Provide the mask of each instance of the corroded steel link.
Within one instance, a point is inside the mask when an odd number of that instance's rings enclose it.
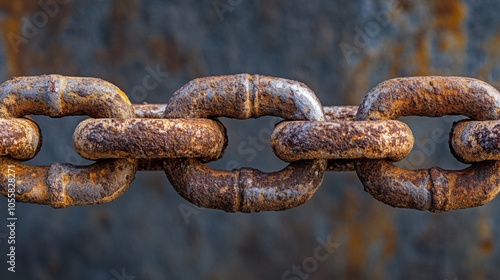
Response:
[[[164,159],[138,159],[138,171],[164,171]]]
[[[500,160],[500,121],[462,121],[454,123],[450,140],[450,147],[454,156],[459,160],[465,163],[469,163],[490,160]]]
[[[411,171],[402,169],[387,160],[358,160],[356,164],[357,173],[364,186],[366,191],[380,201],[393,206],[438,212],[471,207],[482,205],[494,198],[500,189],[500,163],[494,162],[475,163],[469,168],[458,171],[449,171],[438,168]],[[474,79],[455,77],[415,77],[390,80],[382,83],[373,89],[364,99],[357,113],[357,120],[386,120],[411,115],[436,117],[451,114],[462,114],[474,119],[484,120],[500,118],[500,93],[488,84]]]
[[[135,113],[135,117],[138,118],[152,118],[159,119],[163,118],[164,113],[167,105],[165,104],[132,104]]]
[[[326,170],[345,171],[355,169],[367,192],[378,200],[393,206],[437,212],[479,206],[491,201],[500,191],[500,93],[489,84],[475,79],[458,77],[421,77],[399,78],[383,82],[368,93],[360,106],[336,106],[323,108],[312,91],[302,83],[285,79],[255,75],[241,74],[237,75],[199,78],[190,82],[177,91],[168,104],[131,104],[126,95],[114,85],[99,79],[47,75],[15,78],[0,85],[0,169],[14,168],[16,172],[16,197],[18,201],[51,205],[55,208],[111,202],[128,189],[138,170],[164,170],[176,191],[184,198],[200,207],[219,209],[230,212],[252,212],[289,209],[305,203],[321,184]],[[271,138],[273,149],[280,159],[293,162],[281,171],[268,173],[249,168],[227,171],[209,169],[204,163],[221,158],[228,141],[225,129],[220,122],[210,118],[225,117],[241,119],[256,118],[262,116],[278,116],[288,120],[277,124]],[[454,124],[450,140],[451,151],[460,161],[473,164],[468,168],[455,172],[435,167],[427,170],[403,170],[391,162],[408,156],[413,144],[412,132],[405,124],[395,120],[402,116],[422,116],[437,117],[450,114],[463,115],[472,118]],[[32,114],[60,117],[83,114],[93,117],[80,123],[73,136],[76,149],[84,157],[98,161],[89,167],[61,164],[33,167],[19,161],[34,158],[42,143],[39,126],[27,116]],[[0,176],[0,194],[8,195],[8,176],[4,171]]]
[[[292,163],[280,172],[266,173],[248,168],[229,171],[220,171],[211,169],[205,166],[197,159],[167,159],[164,166],[168,178],[178,193],[189,201],[201,207],[220,209],[229,212],[241,211],[247,212],[283,210],[298,206],[308,200],[315,192],[321,183],[326,169],[326,160],[309,160]],[[212,77],[193,80],[176,92],[168,104],[164,117],[173,118],[192,117],[196,118],[217,117],[227,117],[243,119],[268,115],[280,116],[286,119],[324,121],[324,116],[322,107],[312,91],[301,83],[284,79],[254,75],[243,74],[239,75]]]
[[[229,212],[250,212],[286,210],[300,205],[309,200],[323,180],[323,175],[326,168],[326,161],[322,160],[308,161],[299,161],[291,164],[281,171],[268,173],[250,168],[243,168],[231,171],[214,170],[208,167],[197,159],[181,159],[179,160],[167,160],[165,166],[169,180],[180,195],[192,203],[200,207],[219,209]]]
[[[35,77],[23,77],[15,78],[0,85],[0,118],[19,117],[31,114],[39,114],[54,117],[61,117],[69,115],[87,115],[97,118],[133,118],[135,114],[129,100],[124,93],[115,86],[99,79],[90,78],[65,77],[57,75],[44,75]],[[16,173],[17,183],[16,200],[23,202],[49,204],[55,207],[66,207],[74,205],[83,205],[108,202],[120,195],[127,189],[134,178],[138,163],[136,159],[101,160],[90,166],[74,166],[67,164],[54,164],[50,166],[33,167],[21,164],[18,160],[14,160],[6,157],[0,157],[0,168],[5,170],[8,165],[13,165],[18,169]],[[8,180],[0,179],[0,193],[7,196]]]
[[[75,115],[87,115],[96,118],[110,118],[114,117],[131,118],[135,115],[130,102],[127,97],[120,89],[108,82],[95,78],[66,77],[58,75],[40,75],[42,76],[24,77],[18,77],[3,83],[0,87],[0,118],[15,117],[22,117],[26,115],[44,115],[52,117],[59,117]]]
[[[493,120],[500,119],[500,96],[497,90],[487,83],[471,78],[442,76],[429,76],[427,77],[413,77],[392,79],[381,83],[369,92],[362,102],[356,116],[356,120],[383,120],[396,119],[403,116],[416,116],[439,117],[446,115],[464,115],[476,120]]]
[[[492,200],[500,190],[500,161],[488,161],[475,164],[468,168],[461,170],[446,170],[436,167],[420,170],[403,170],[386,160],[364,160],[357,162],[357,175],[364,185],[366,190],[376,199],[394,207],[408,208],[438,212],[481,206]]]
[[[90,160],[117,158],[187,158],[199,158],[205,161],[212,161],[221,158],[227,143],[226,131],[223,125],[218,121],[206,119],[144,119],[135,118],[131,119],[87,119],[79,124],[73,135],[74,145],[78,153],[83,157]]]
[[[196,79],[188,83],[176,92],[167,105],[165,111],[164,118],[208,118],[221,116],[239,119],[255,118],[263,116],[277,116],[291,120],[303,120],[320,121],[325,120],[322,106],[312,90],[302,83],[295,81],[279,78],[258,75],[241,74],[235,75],[208,77]]]
[[[7,156],[21,160],[27,160],[33,158],[38,152],[42,143],[42,139],[38,125],[34,122],[28,119],[18,118],[0,118],[0,156]]]
[[[147,118],[162,119],[164,114],[165,109],[167,105],[165,104],[132,104],[134,109],[136,118]],[[139,162],[138,171],[164,171],[163,164],[164,164],[162,159],[152,158],[150,159],[138,159]]]
[[[325,106],[324,108],[323,106],[326,121],[354,121],[356,117],[357,109],[358,111],[358,106]]]
[[[23,164],[18,161],[5,157],[0,157],[0,165],[3,169],[10,165],[15,166],[14,168],[17,180],[16,189],[16,200],[20,202],[42,204],[50,205],[55,208],[62,208],[72,206],[106,203],[114,200],[125,192],[134,179],[137,167],[137,160],[130,159],[104,160],[99,161],[89,166],[76,166],[69,164],[64,164],[56,163],[49,166],[31,166]],[[7,185],[1,182],[8,182],[7,173],[2,171],[0,174],[0,192],[7,197]]]
[[[411,151],[414,141],[410,128],[404,123],[397,121],[373,121],[357,122],[351,121],[323,122],[290,121],[277,124],[271,136],[271,145],[276,155],[284,161],[290,162],[299,160],[312,159],[387,159],[398,161],[406,157]]]
[[[336,171],[340,172],[351,171],[355,171],[356,169],[354,160],[328,160],[327,163],[327,171]]]
[[[352,121],[355,119],[357,110],[358,110],[358,106],[326,106],[322,108],[324,109],[325,117],[326,121]],[[335,160],[328,160],[327,171],[355,171],[355,165],[353,160],[341,160],[337,159]]]

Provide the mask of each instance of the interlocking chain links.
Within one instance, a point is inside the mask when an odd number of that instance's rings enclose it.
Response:
[[[2,84],[0,88],[0,118],[19,118],[29,114],[39,114],[54,117],[60,117],[72,115],[88,115],[94,117],[101,117],[130,118],[134,116],[132,107],[126,95],[114,85],[98,79],[70,77],[65,77],[57,75],[42,75],[44,76],[15,78]],[[108,202],[113,200],[126,190],[134,178],[138,164],[136,159],[119,159],[98,161],[91,166],[83,167],[56,163],[49,166],[36,167],[25,165],[19,161],[5,157],[0,157],[0,170],[7,170],[7,166],[15,166],[17,182],[16,189],[16,200],[23,202],[48,204],[54,207],[64,207]],[[8,183],[6,172],[0,172],[0,192],[7,197]]]
[[[327,171],[355,171],[354,159],[381,159],[388,158],[395,161],[405,158],[411,151],[414,141],[411,131],[407,125],[398,121],[378,121],[354,122],[358,106],[328,106],[323,108],[325,113],[326,122],[306,122],[302,121],[282,122],[276,126],[271,136],[271,144],[276,155],[285,161],[293,161],[307,159],[328,159]]]
[[[324,109],[325,117],[327,121],[351,121],[355,120],[356,114],[359,106],[327,106],[322,109]],[[327,171],[355,171],[355,160],[329,159],[328,162]]]
[[[0,85],[0,169],[13,164],[16,170],[18,200],[61,207],[109,202],[127,190],[137,170],[164,170],[175,189],[186,199],[199,206],[225,210],[246,212],[289,209],[307,201],[320,185],[326,170],[356,170],[366,190],[376,198],[392,206],[434,211],[443,211],[482,205],[496,196],[499,190],[500,126],[497,121],[500,117],[500,94],[490,85],[474,79],[453,77],[419,77],[395,79],[381,83],[368,94],[359,108],[354,106],[322,107],[312,91],[300,82],[264,76],[242,74],[238,75],[201,78],[190,82],[178,91],[168,104],[130,104],[127,97],[116,87],[99,79],[68,77],[53,75],[17,78]],[[277,125],[272,135],[272,146],[278,156],[293,163],[280,172],[266,173],[249,168],[230,171],[211,170],[201,162],[220,158],[227,143],[225,128],[220,122],[206,118],[227,117],[245,119],[267,115],[280,116],[287,120]],[[413,137],[407,125],[391,119],[409,115],[442,116],[447,114],[463,114],[474,120],[455,123],[450,142],[453,154],[462,162],[473,162],[472,167],[458,171],[449,171],[438,168],[409,171],[400,169],[391,162],[405,157],[411,149]],[[42,144],[38,125],[24,116],[29,114],[39,114],[57,117],[82,114],[97,118],[82,121],[74,133],[75,146],[80,154],[89,159],[99,159],[94,165],[82,167],[56,163],[50,166],[30,167],[19,162],[35,156]],[[7,174],[0,173],[0,193],[7,195]]]
[[[178,193],[193,204],[202,207],[219,209],[230,212],[252,212],[290,209],[307,201],[315,192],[323,180],[327,164],[326,160],[319,159],[298,161],[290,164],[283,170],[271,173],[266,173],[250,168],[245,168],[229,171],[222,171],[210,169],[197,159],[167,159],[164,166],[168,178]],[[164,118],[192,117],[196,118],[219,117],[227,117],[241,119],[254,118],[269,115],[282,117],[286,119],[320,121],[324,121],[323,108],[314,94],[306,85],[295,81],[256,75],[241,74],[239,75],[202,78],[191,81],[174,94],[165,111]]]
[[[479,206],[488,202],[496,196],[500,189],[500,161],[473,163],[471,167],[458,171],[450,171],[439,168],[433,168],[425,170],[403,170],[387,160],[358,160],[356,164],[357,174],[368,192],[377,199],[391,206],[433,211],[437,212]],[[375,87],[364,99],[357,113],[357,120],[384,120],[413,115],[436,117],[452,114],[461,114],[476,120],[498,120],[500,116],[500,93],[488,84],[474,79],[457,77],[415,77],[394,79],[384,82]]]

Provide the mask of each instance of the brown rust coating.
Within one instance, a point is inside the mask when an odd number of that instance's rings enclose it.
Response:
[[[356,116],[356,120],[379,120],[396,119],[402,116],[419,116],[438,117],[446,115],[464,115],[476,120],[492,120],[500,118],[500,93],[490,85],[482,81],[470,78],[456,77],[428,76],[430,77],[413,77],[392,79],[381,83],[369,92],[362,101]]]
[[[95,78],[66,77],[58,75],[40,75],[42,76],[18,77],[0,84],[0,117],[4,118],[9,117],[20,117],[31,114],[38,115],[44,115],[52,117],[60,117],[74,115],[87,115],[96,118],[110,118],[114,117],[127,118],[131,118],[135,115],[130,102],[127,97],[120,89],[108,82]]]
[[[97,118],[133,118],[135,114],[130,102],[124,93],[114,85],[99,79],[91,78],[65,77],[57,75],[44,75],[33,77],[23,77],[15,78],[0,85],[0,118],[7,118],[11,117],[16,118],[31,114],[39,114],[54,117],[62,117],[72,115],[87,115]],[[56,208],[77,205],[83,205],[108,202],[119,196],[127,189],[134,178],[138,163],[136,159],[123,159],[101,160],[90,166],[77,166],[56,163],[49,166],[43,166],[35,167],[21,164],[20,161],[0,156],[0,169],[6,170],[8,164],[16,167],[17,189],[16,200],[23,202],[49,204]],[[0,193],[7,195],[7,180],[0,178]]]
[[[324,106],[323,108],[325,116],[326,121],[351,121],[355,120],[356,114],[359,106]],[[337,160],[328,160],[327,171],[355,171],[355,162],[352,160],[341,160],[335,159]]]
[[[358,106],[326,106],[322,108],[324,109],[325,119],[328,121],[351,121],[355,120],[357,111],[358,110]]]
[[[439,212],[478,206],[489,202],[498,193],[500,184],[499,169],[500,162],[488,162],[476,163],[466,169],[458,171],[449,171],[438,168],[411,171],[401,169],[386,160],[360,160],[355,163],[358,176],[368,192],[377,199],[392,206]],[[464,115],[477,120],[500,119],[500,93],[489,84],[475,79],[458,77],[411,77],[394,79],[381,83],[366,96],[360,106],[356,116],[356,120],[384,120],[413,115],[420,116],[438,117],[450,114],[457,114]]]
[[[132,104],[134,109],[136,118],[147,118],[162,119],[167,105],[165,104]],[[164,164],[162,159],[158,159],[152,158],[154,159],[139,159],[139,164],[138,171],[160,171],[164,170],[163,165]]]
[[[355,171],[356,169],[354,160],[328,160],[327,163],[327,171],[345,172],[346,171]]]
[[[205,118],[225,116],[231,118],[242,119],[255,118],[263,116],[277,116],[292,120],[324,120],[323,109],[313,91],[300,82],[279,78],[257,75],[239,74],[233,75],[199,78],[188,83],[176,92],[169,102],[165,111],[164,118]]]
[[[453,124],[450,140],[450,147],[453,154],[460,162],[469,163],[491,160],[500,160],[500,121],[460,121]]]
[[[475,164],[468,168],[457,171],[452,171],[434,167],[430,169],[420,170],[403,170],[387,160],[361,160],[356,162],[357,174],[364,186],[366,191],[378,200],[395,207],[407,208],[437,212],[481,206],[492,200],[500,190],[500,161],[488,161]]]
[[[388,121],[368,121],[310,122],[302,121],[282,122],[277,124],[271,136],[271,144],[276,155],[281,159],[288,162],[309,159],[383,159],[387,158],[396,161],[403,159],[411,152],[414,141],[410,128],[405,124],[398,121],[390,120]]]
[[[138,171],[164,171],[164,159],[138,159]]]
[[[28,119],[22,118],[0,118],[0,156],[9,156],[9,157],[21,160],[27,160],[32,158],[37,154],[41,147],[42,139],[38,125],[34,122]]]
[[[283,210],[298,206],[309,199],[322,182],[326,168],[326,160],[310,160],[293,163],[280,172],[267,173],[245,168],[239,170],[225,171],[214,170],[204,166],[198,159],[166,159],[164,166],[167,176],[174,187],[185,199],[199,206],[232,212],[237,211],[247,212]],[[194,118],[227,117],[240,119],[255,118],[268,115],[277,116],[291,120],[305,120],[324,121],[323,108],[314,94],[309,88],[299,82],[283,79],[256,75],[240,74],[241,75],[223,76],[202,78],[191,81],[175,93],[166,108],[164,118]]]
[[[18,161],[5,157],[0,157],[0,166],[5,168],[9,165],[15,166],[16,184],[16,200],[20,202],[43,204],[50,205],[55,208],[62,208],[71,206],[97,204],[110,202],[115,199],[126,191],[133,180],[137,169],[137,161],[129,159],[109,160],[103,160],[89,166],[76,166],[69,164],[61,164],[57,163],[50,166],[31,166],[22,164]],[[8,187],[7,172],[2,172],[0,175],[0,192],[5,196],[7,196]]]
[[[228,212],[250,212],[286,210],[302,204],[308,200],[315,192],[317,187],[321,184],[326,166],[326,161],[301,161],[290,164],[283,170],[271,173],[266,173],[250,168],[246,168],[230,171],[212,170],[196,159],[180,159],[178,160],[167,160],[165,167],[168,178],[178,193],[187,200],[200,207],[218,209]]]
[[[167,105],[165,104],[132,104],[133,109],[134,109],[136,119],[137,118],[148,118],[161,119],[163,116]]]
[[[225,128],[219,121],[206,119],[111,119],[87,119],[78,125],[73,136],[74,145],[78,153],[83,157],[91,160],[117,158],[199,158],[205,161],[212,161],[221,158],[227,143],[227,138]]]

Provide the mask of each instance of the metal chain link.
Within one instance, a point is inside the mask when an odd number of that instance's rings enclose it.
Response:
[[[232,211],[250,212],[291,209],[307,201],[321,184],[326,171],[356,171],[367,192],[377,199],[392,206],[437,212],[480,206],[492,200],[500,189],[500,93],[490,85],[475,79],[459,77],[415,77],[392,79],[380,84],[367,94],[360,106],[323,107],[311,89],[299,82],[267,76],[242,74],[195,79],[179,89],[167,104],[131,104],[126,95],[114,85],[99,79],[48,75],[15,78],[0,85],[0,169],[15,165],[17,177],[16,201],[51,205],[56,208],[104,203],[114,200],[128,189],[138,170],[163,170],[177,192],[196,206]],[[227,145],[226,128],[215,118],[224,117],[241,119],[256,118],[263,116],[279,116],[286,120],[277,124],[271,136],[271,144],[276,156],[290,164],[282,171],[266,173],[250,168],[227,171],[209,169],[204,163],[221,158]],[[414,142],[410,127],[396,119],[402,116],[422,116],[437,117],[447,115],[465,115],[471,119],[454,123],[450,137],[450,146],[453,156],[472,167],[457,171],[444,170],[436,167],[425,170],[404,170],[393,164],[409,155]],[[20,162],[35,157],[42,143],[39,126],[29,118],[30,114],[54,117],[85,115],[92,117],[80,123],[73,134],[74,147],[83,158],[98,161],[90,167],[56,163],[49,166],[32,167]],[[0,194],[8,195],[7,174],[0,174]]]

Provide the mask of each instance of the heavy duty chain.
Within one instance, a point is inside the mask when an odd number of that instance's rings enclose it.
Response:
[[[48,75],[15,78],[0,85],[0,169],[16,168],[16,201],[63,207],[111,202],[125,192],[139,170],[163,170],[177,192],[196,206],[232,211],[251,212],[290,209],[307,201],[319,187],[326,171],[356,171],[367,192],[377,199],[392,206],[437,212],[479,206],[491,201],[500,190],[500,93],[490,85],[475,79],[459,77],[414,77],[393,79],[380,84],[367,94],[360,106],[323,107],[312,91],[302,83],[285,79],[255,75],[242,74],[201,78],[190,82],[176,92],[168,104],[132,105],[125,94],[112,84],[99,79]],[[224,117],[240,119],[256,118],[262,116],[279,116],[286,120],[276,125],[271,137],[272,148],[279,158],[291,163],[282,171],[267,173],[249,168],[228,171],[212,170],[204,164],[221,158],[227,143],[226,128],[215,118]],[[423,170],[403,170],[392,163],[407,157],[415,141],[408,125],[394,119],[404,116],[422,116],[437,117],[445,115],[464,115],[470,118],[454,124],[450,137],[450,148],[457,159],[472,166],[458,172],[434,168]],[[85,115],[92,117],[78,124],[73,136],[75,148],[82,157],[96,161],[92,166],[78,166],[58,163],[39,167],[24,165],[21,161],[33,158],[39,150],[42,142],[38,125],[26,115],[60,116]],[[8,174],[1,173],[0,178],[0,193],[8,195]]]

